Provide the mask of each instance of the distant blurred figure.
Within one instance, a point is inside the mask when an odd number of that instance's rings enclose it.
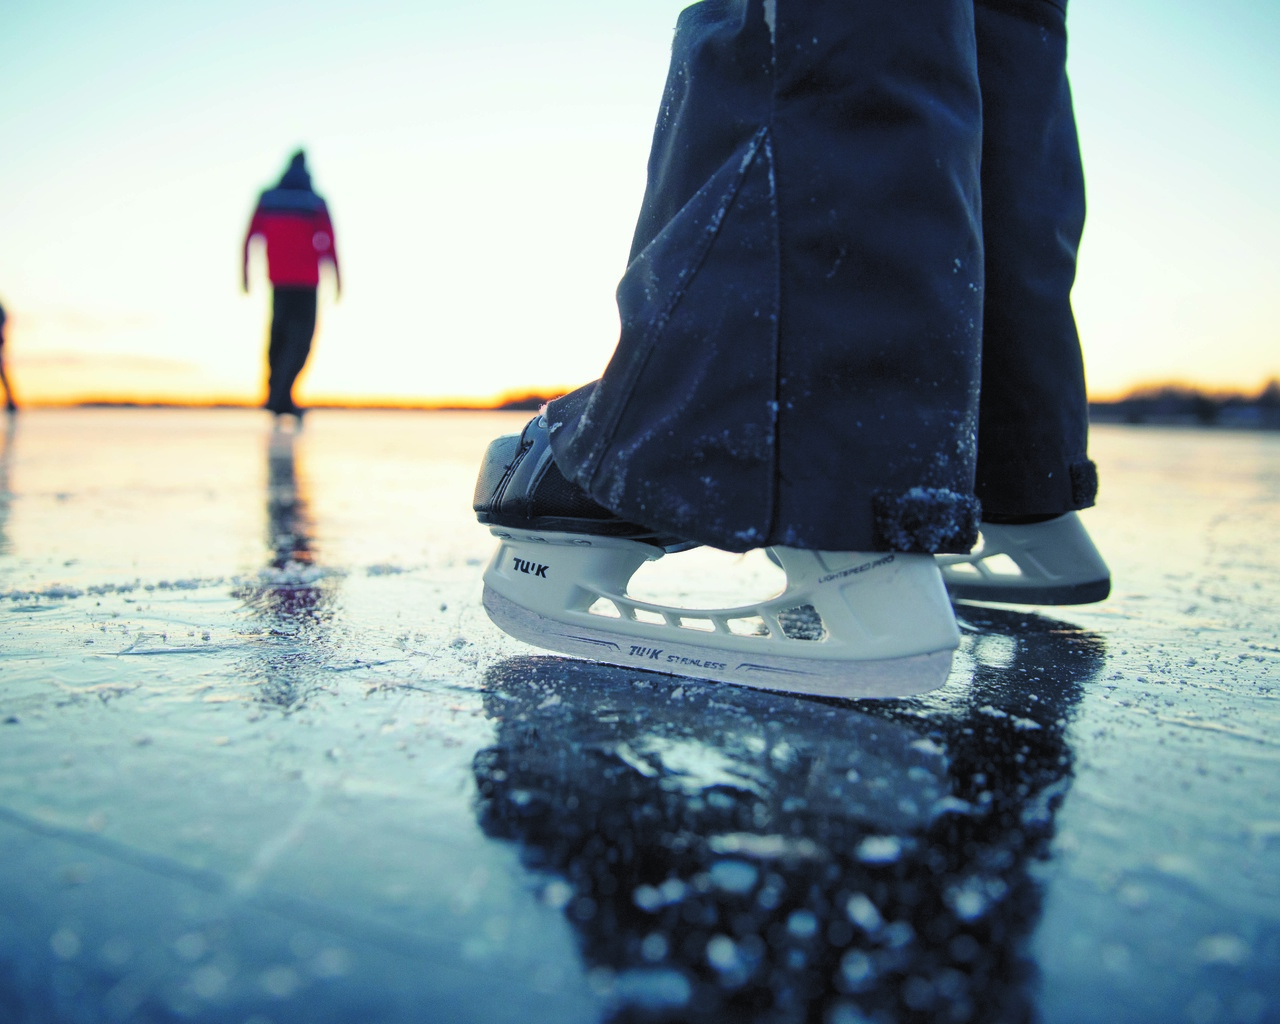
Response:
[[[304,150],[296,151],[278,185],[261,193],[244,241],[242,275],[244,292],[249,292],[249,244],[256,235],[265,239],[269,279],[273,287],[273,311],[268,354],[268,396],[264,407],[279,416],[288,413],[300,418],[303,411],[293,401],[292,388],[307,360],[315,331],[320,262],[328,260],[333,270],[336,296],[341,294],[341,282],[333,227],[325,200],[313,190]]]
[[[18,408],[14,399],[12,390],[6,373],[4,356],[5,340],[5,326],[7,318],[4,308],[0,304],[0,383],[4,390],[7,412],[11,414],[16,412]]]

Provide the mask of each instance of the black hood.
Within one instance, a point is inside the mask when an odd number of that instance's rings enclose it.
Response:
[[[298,150],[293,155],[287,168],[276,187],[280,189],[306,191],[312,191],[311,177],[306,165],[306,158],[304,150]]]

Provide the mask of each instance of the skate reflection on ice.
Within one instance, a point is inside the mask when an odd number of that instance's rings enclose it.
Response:
[[[235,590],[262,632],[250,649],[255,653],[248,671],[259,680],[262,701],[289,709],[297,708],[321,685],[320,678],[328,652],[326,638],[332,621],[337,576],[316,563],[314,548],[315,527],[311,514],[305,474],[299,473],[297,450],[303,443],[297,434],[276,431],[269,435],[267,444],[266,539],[269,555],[267,566],[259,572],[257,580]]]
[[[1035,615],[962,608],[973,679],[919,699],[863,704],[785,696],[543,657],[511,659],[489,672],[486,710],[498,723],[498,743],[475,757],[480,823],[488,835],[518,842],[525,863],[547,878],[541,892],[577,928],[593,985],[612,999],[613,1020],[861,1020],[997,1021],[1030,1019],[1032,967],[1022,950],[1040,915],[1041,895],[1030,865],[1047,857],[1057,808],[1071,781],[1072,756],[1063,734],[1085,684],[1099,673],[1105,656],[1101,638]]]

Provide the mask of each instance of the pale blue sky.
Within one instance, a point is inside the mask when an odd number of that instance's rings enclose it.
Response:
[[[256,192],[277,177],[291,148],[307,145],[317,185],[331,201],[344,268],[344,300],[325,305],[307,393],[427,399],[576,384],[598,375],[617,338],[613,290],[625,262],[674,21],[683,3],[660,0],[533,4],[496,0],[290,4],[239,0],[212,5],[144,0],[8,0],[0,9],[0,295],[10,312],[14,376],[31,388],[255,397],[259,391],[267,290],[259,269],[250,299],[237,292],[239,244]],[[1280,370],[1280,206],[1273,197],[1280,143],[1280,3],[1234,0],[1210,6],[1137,0],[1073,0],[1070,63],[1089,186],[1089,213],[1076,296],[1091,385],[1098,394],[1173,376],[1253,389]]]

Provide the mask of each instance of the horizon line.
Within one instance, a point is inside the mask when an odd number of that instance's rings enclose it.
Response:
[[[568,391],[548,396],[526,395],[513,398],[484,400],[450,399],[435,401],[389,401],[367,400],[337,401],[333,400],[312,402],[301,406],[304,411],[323,410],[378,411],[512,411],[536,410],[542,405]],[[248,410],[267,411],[261,403],[229,399],[196,400],[170,399],[87,398],[83,399],[41,399],[21,401],[19,409],[142,408],[165,409]]]
[[[434,411],[535,411],[548,402],[568,394],[575,388],[556,388],[513,390],[485,397],[452,395],[435,398],[355,397],[319,396],[301,406],[305,410]],[[67,409],[77,408],[263,409],[262,402],[237,396],[205,397],[114,396],[109,394],[90,394],[78,397],[36,398],[20,402],[23,408]],[[1107,392],[1086,397],[1089,406],[1106,406],[1178,394],[1189,397],[1197,396],[1221,402],[1238,398],[1252,404],[1280,386],[1280,378],[1272,376],[1258,389],[1229,388],[1201,385],[1183,380],[1152,381],[1133,386],[1123,392]]]

